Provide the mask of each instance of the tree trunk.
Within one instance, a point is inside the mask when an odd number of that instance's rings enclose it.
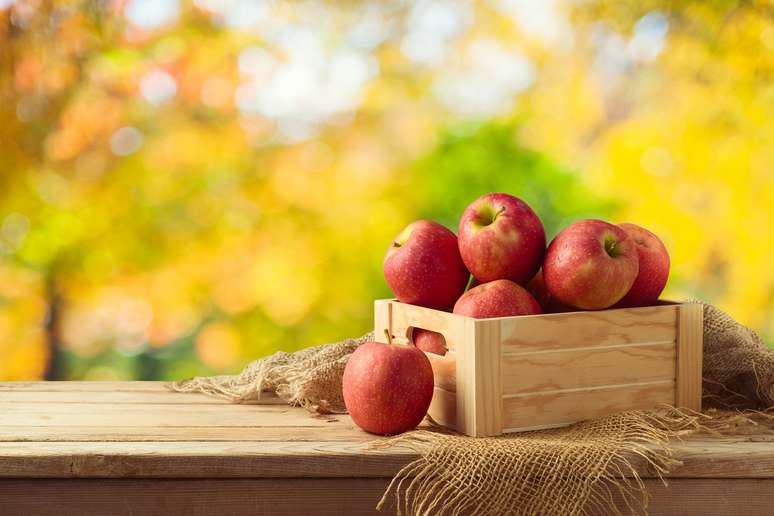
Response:
[[[47,337],[48,349],[48,363],[44,375],[44,380],[59,380],[64,379],[65,373],[63,359],[60,348],[60,328],[61,306],[62,301],[55,277],[49,277],[46,282],[46,290],[48,302],[48,313],[44,328]]]

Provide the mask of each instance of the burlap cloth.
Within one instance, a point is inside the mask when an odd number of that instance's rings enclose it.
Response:
[[[767,348],[758,335],[715,307],[704,305],[704,415],[668,407],[652,411],[631,411],[583,422],[564,428],[521,433],[492,438],[471,438],[436,429],[415,431],[381,442],[377,446],[405,445],[420,452],[420,458],[406,466],[395,478],[378,507],[396,507],[400,514],[542,514],[558,516],[609,513],[620,514],[620,504],[615,503],[616,493],[632,513],[646,512],[647,496],[638,473],[644,465],[660,476],[677,463],[671,458],[670,441],[696,431],[730,433],[758,423],[774,428],[774,350]],[[264,394],[270,391],[290,403],[318,413],[345,413],[340,381],[349,355],[372,334],[358,338],[312,347],[293,353],[280,352],[249,364],[239,376],[198,377],[172,384],[171,389],[181,392],[201,392],[239,402],[259,402]]]

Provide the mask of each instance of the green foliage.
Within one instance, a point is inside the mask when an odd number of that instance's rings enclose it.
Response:
[[[521,198],[533,208],[543,221],[548,238],[552,238],[559,230],[574,220],[585,218],[613,218],[618,208],[618,203],[591,191],[584,185],[576,172],[561,166],[540,153],[523,147],[518,141],[518,126],[499,122],[474,125],[444,131],[437,146],[430,155],[420,160],[413,169],[414,181],[413,188],[418,194],[419,215],[424,218],[435,219],[456,231],[459,218],[465,207],[478,197],[489,192],[505,192]]]

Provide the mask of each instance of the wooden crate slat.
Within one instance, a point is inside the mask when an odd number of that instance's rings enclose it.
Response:
[[[676,337],[676,321],[677,307],[672,305],[639,308],[552,314],[500,319],[503,354],[542,351],[553,349],[581,348],[609,345],[637,343],[664,343],[673,342]]]
[[[390,300],[380,300],[375,302],[375,338],[380,342],[385,342],[384,329],[391,328],[393,335],[400,337],[407,337],[407,329],[416,327],[438,332],[445,336],[447,349],[455,350],[459,344],[459,339],[463,336],[465,318],[441,311],[418,307]]]
[[[682,407],[697,411],[701,411],[702,385],[703,318],[703,306],[699,304],[686,304],[679,307],[678,331],[679,335],[679,344],[677,352],[677,377],[675,405]]]
[[[457,408],[456,393],[435,387],[428,413],[435,422],[451,429],[457,430]]]
[[[675,343],[663,343],[661,344],[627,345],[600,349],[566,350],[558,350],[553,352],[503,357],[503,394],[549,391],[562,389],[633,383],[660,380],[675,380]]]
[[[640,384],[578,390],[554,393],[531,394],[523,396],[515,395],[503,398],[503,426],[505,432],[521,429],[564,425],[583,420],[590,419],[620,411],[651,408],[660,404],[674,404],[674,381],[649,384]]]
[[[431,353],[425,353],[430,361],[433,368],[434,376],[434,384],[436,388],[440,388],[452,392],[456,392],[456,356],[452,351],[443,356]]]

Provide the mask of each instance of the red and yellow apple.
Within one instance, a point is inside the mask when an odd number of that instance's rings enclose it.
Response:
[[[509,280],[497,280],[481,284],[466,292],[457,302],[454,307],[453,313],[475,318],[488,318],[538,314],[543,313],[540,305],[529,292],[519,285]]]
[[[564,305],[553,298],[545,285],[543,277],[542,268],[528,284],[526,288],[540,304],[544,312],[549,313],[557,313],[573,311],[576,309],[575,308]]]
[[[433,396],[434,384],[433,371],[429,360],[423,352],[414,346],[369,342],[361,345],[355,350],[348,360],[343,377],[342,389],[346,407],[354,423],[367,432],[382,435],[394,435],[416,427],[422,420],[426,414]]]
[[[396,238],[388,250],[384,259],[383,268],[386,281],[399,301],[406,303],[442,310],[450,308],[466,288],[469,278],[469,273],[464,264],[460,255],[457,238],[452,231],[434,221],[420,220],[408,225]]]
[[[601,220],[589,219],[576,222],[561,231],[553,240],[547,249],[543,265],[543,278],[550,295],[560,303],[582,309],[597,310],[610,307],[623,298],[632,286],[637,276],[639,268],[639,260],[635,242],[624,229]]]
[[[508,279],[521,284],[526,284],[535,274],[540,267],[545,250],[546,240],[542,223],[533,210],[522,200],[505,193],[490,193],[479,198],[465,209],[459,225],[459,248],[464,263],[476,279],[483,283],[501,279]]]
[[[419,328],[414,328],[412,334],[412,341],[417,348],[425,352],[437,354],[442,356],[446,354],[448,350],[446,346],[446,341],[443,335],[437,332],[432,331]]]
[[[667,250],[662,241],[655,234],[644,228],[631,223],[623,223],[618,226],[626,231],[633,240],[638,254],[639,262],[639,269],[638,274],[632,286],[625,296],[614,306],[619,307],[630,307],[650,305],[655,303],[663,290],[668,279],[670,267],[670,258]]]

